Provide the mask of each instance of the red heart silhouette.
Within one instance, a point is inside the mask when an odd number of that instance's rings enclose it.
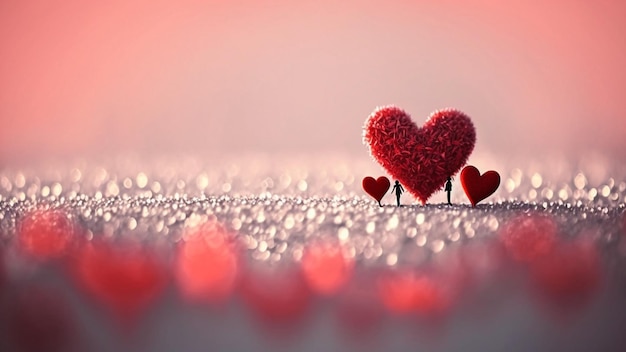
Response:
[[[417,126],[406,112],[395,106],[386,106],[375,110],[366,120],[363,139],[369,147],[371,155],[395,178],[401,182],[409,192],[424,204],[431,195],[442,187],[448,178],[458,172],[466,162],[474,147],[476,136],[474,127],[469,117],[460,111],[453,109],[445,109],[433,112],[422,128]]]
[[[379,205],[384,195],[386,194],[390,187],[390,182],[388,178],[384,176],[379,177],[377,180],[372,177],[368,176],[363,179],[362,184],[364,191],[378,201]]]
[[[473,207],[482,200],[486,198],[495,192],[499,186],[500,182],[500,175],[495,171],[491,170],[486,172],[481,176],[479,171],[475,166],[468,165],[461,171],[461,180],[462,186]]]

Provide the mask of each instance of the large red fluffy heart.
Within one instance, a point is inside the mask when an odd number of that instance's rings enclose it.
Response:
[[[363,140],[369,147],[371,155],[395,178],[401,182],[410,193],[423,203],[436,191],[442,188],[448,178],[458,172],[466,162],[474,147],[476,139],[475,129],[469,117],[460,111],[453,109],[445,109],[433,112],[421,129],[415,124],[407,113],[395,106],[388,106],[375,109],[365,122]]]
[[[479,170],[475,167],[470,165],[464,168],[461,173],[461,182],[464,190],[473,207],[482,200],[486,198],[495,192],[499,186],[500,182],[500,175],[495,171],[487,171],[481,177]]]
[[[390,182],[388,178],[384,176],[379,177],[377,180],[372,177],[368,176],[363,179],[362,184],[363,189],[371,196],[378,201],[379,205],[383,197],[390,188]]]

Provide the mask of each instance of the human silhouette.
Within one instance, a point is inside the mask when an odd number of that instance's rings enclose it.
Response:
[[[445,186],[445,190],[447,193],[447,197],[448,205],[452,205],[451,200],[451,192],[452,188],[451,177],[448,177]]]
[[[397,200],[397,206],[401,206],[400,202],[400,198],[402,194],[404,191],[404,189],[397,179],[394,184],[392,191],[393,192],[395,191],[396,196]]]

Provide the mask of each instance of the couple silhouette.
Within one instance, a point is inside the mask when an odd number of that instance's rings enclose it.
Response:
[[[402,194],[405,191],[401,184],[400,184],[398,180],[396,180],[391,193],[395,192],[397,201],[397,207],[401,206],[400,199]],[[445,186],[445,190],[447,193],[447,203],[448,205],[452,205],[451,200],[451,192],[452,188],[451,177],[448,177]]]

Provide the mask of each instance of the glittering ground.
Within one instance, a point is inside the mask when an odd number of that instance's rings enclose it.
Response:
[[[205,350],[209,345],[219,350],[319,350],[373,349],[406,350],[408,344],[443,350],[528,350],[527,345],[511,345],[511,341],[532,340],[534,349],[567,348],[574,351],[603,345],[609,351],[621,340],[617,331],[626,321],[624,268],[626,215],[626,169],[597,156],[581,158],[578,162],[499,163],[486,156],[469,161],[483,170],[496,169],[503,177],[498,193],[473,209],[455,181],[452,206],[444,205],[442,191],[425,206],[417,205],[406,195],[403,207],[396,207],[390,194],[381,208],[359,188],[362,177],[383,175],[372,160],[342,157],[278,158],[258,155],[208,163],[193,158],[125,159],[70,162],[0,170],[0,293],[5,341],[0,346],[20,350],[151,350]],[[119,328],[136,332],[130,342],[116,335]],[[114,329],[99,317],[113,317]],[[342,328],[328,332],[328,320]],[[37,323],[42,319],[52,321],[55,328]],[[107,307],[108,315],[92,307]],[[205,307],[199,314],[193,307]]]

